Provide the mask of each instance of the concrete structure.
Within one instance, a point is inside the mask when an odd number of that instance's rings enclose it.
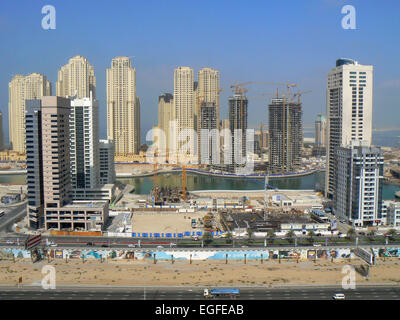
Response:
[[[99,140],[99,174],[100,184],[103,185],[114,184],[116,176],[115,170],[114,153],[114,143],[109,140]]]
[[[269,156],[269,167],[270,173],[285,173],[292,172],[301,165],[301,153],[303,142],[302,117],[302,107],[300,103],[290,102],[285,98],[274,98],[269,105],[269,145],[270,149]]]
[[[71,99],[71,111],[69,120],[70,136],[70,154],[71,176],[71,182],[72,188],[85,189],[83,188],[91,189],[99,186],[99,160],[99,139],[98,135],[99,129],[98,119],[99,107],[98,101],[94,99],[90,92],[90,97]]]
[[[171,147],[173,155],[175,159],[170,159],[179,163],[196,162],[197,160],[197,138],[195,142],[194,129],[195,131],[195,110],[194,87],[194,77],[193,70],[189,67],[179,67],[174,70],[174,104],[176,125],[177,125],[174,135],[174,145]]]
[[[334,198],[336,181],[337,148],[344,146],[349,146],[352,140],[363,140],[370,144],[372,140],[372,115],[373,81],[373,66],[360,65],[357,61],[349,59],[340,59],[336,61],[336,67],[331,70],[327,76],[327,105],[328,127],[327,166],[325,184],[325,193],[327,197]]]
[[[374,147],[370,147],[367,141],[352,141],[350,146],[337,148],[337,180],[335,188],[334,207],[335,215],[340,219],[344,219],[356,226],[376,225],[381,223],[382,217],[382,203],[383,169],[384,159],[380,148]]]
[[[140,145],[140,101],[136,94],[136,69],[132,68],[131,61],[128,57],[116,57],[112,59],[111,68],[106,69],[107,81],[107,130],[108,138],[114,142],[115,150],[115,155],[127,156],[131,156],[139,153]]]
[[[78,98],[84,98],[89,97],[91,93],[94,99],[96,92],[96,80],[94,72],[94,68],[85,57],[77,55],[69,59],[68,63],[61,68],[58,73],[58,80],[56,84],[56,95],[62,97],[70,97],[74,96]]]
[[[248,98],[240,94],[234,94],[234,96],[229,98],[228,102],[229,104],[229,126],[231,137],[230,163],[228,165],[228,170],[232,172],[238,171],[240,167],[244,166],[247,159],[247,155],[246,134],[248,118]]]
[[[71,197],[75,200],[107,200],[111,203],[114,199],[115,193],[115,185],[113,184],[104,184],[104,185],[96,187],[97,188],[87,189],[72,189],[71,192]]]
[[[28,213],[29,227],[34,229],[43,228],[47,229],[69,230],[77,228],[86,230],[93,229],[97,230],[102,228],[108,216],[108,201],[92,202],[71,202],[70,150],[70,130],[69,126],[70,118],[70,106],[71,102],[69,99],[55,96],[46,96],[39,100],[27,101],[26,129],[27,167],[28,205]]]
[[[26,100],[35,99],[40,99],[42,96],[51,95],[51,83],[47,80],[46,76],[37,73],[33,73],[27,76],[19,75],[15,75],[9,83],[9,102],[8,106],[9,118],[9,139],[12,150],[19,152],[25,152],[25,104]]]
[[[202,102],[214,104],[216,110],[215,114],[216,118],[217,129],[219,129],[219,124],[220,104],[219,100],[220,80],[220,75],[219,71],[212,68],[203,68],[198,71],[198,99],[200,103],[200,107]]]
[[[199,159],[201,164],[219,164],[220,149],[219,144],[219,135],[217,127],[217,114],[216,116],[217,109],[215,103],[202,102],[199,112],[199,130],[198,134],[199,140]]]
[[[171,137],[170,130],[170,121],[174,121],[175,117],[174,102],[173,95],[169,93],[165,93],[159,97],[158,104],[158,128],[164,132],[165,136],[165,154],[168,155],[170,148],[170,141]]]

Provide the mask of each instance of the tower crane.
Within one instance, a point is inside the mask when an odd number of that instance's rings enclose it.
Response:
[[[294,99],[297,95],[298,99],[298,103],[300,104],[300,99],[302,95],[308,93],[312,92],[313,91],[310,90],[306,91],[294,93],[293,97]]]

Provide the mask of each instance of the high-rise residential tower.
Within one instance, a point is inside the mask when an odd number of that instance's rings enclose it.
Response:
[[[336,184],[334,198],[335,207],[334,209],[335,215],[340,219],[344,219],[356,226],[376,225],[380,223],[382,219],[382,201],[383,171],[384,159],[380,148],[370,146],[368,142],[353,140],[349,146],[337,148]]]
[[[37,73],[33,73],[27,76],[19,75],[15,75],[9,83],[9,139],[12,150],[20,152],[25,152],[25,104],[26,100],[35,99],[40,99],[42,96],[51,95],[51,83],[47,80],[46,76]]]
[[[102,185],[109,184],[114,184],[116,175],[115,171],[114,154],[114,145],[112,141],[108,140],[99,140],[99,168],[100,182]]]
[[[217,121],[216,113],[217,109],[215,103],[202,102],[199,112],[199,128],[198,132],[199,138],[199,159],[201,164],[209,164],[207,165],[215,164],[220,165],[220,136],[217,130]]]
[[[322,147],[326,147],[327,145],[327,119],[326,115],[319,114],[316,119],[315,122],[315,145]]]
[[[116,57],[112,59],[111,68],[106,69],[107,79],[107,128],[108,138],[114,142],[115,150],[116,155],[122,155],[127,156],[139,153],[140,145],[140,102],[136,94],[136,69],[132,68],[131,61],[128,57]]]
[[[27,107],[26,121],[27,177],[28,199],[28,218],[30,228],[35,229],[39,228],[63,230],[101,230],[108,217],[108,201],[73,201],[71,197],[70,150],[70,99],[54,96],[45,96],[38,100],[27,100]]]
[[[284,97],[285,98],[274,98],[269,105],[269,167],[270,173],[282,173],[293,172],[293,170],[299,167],[301,163],[301,153],[303,141],[302,118],[302,110],[301,103],[288,101],[288,99]]]
[[[236,93],[231,97],[229,97],[229,125],[231,140],[230,150],[224,150],[225,153],[228,152],[230,153],[230,161],[227,165],[228,171],[235,172],[245,165],[247,157],[246,133],[248,121],[248,101],[247,97],[241,94]],[[225,146],[227,143],[225,140]],[[226,136],[223,138],[226,139]]]
[[[71,176],[71,184],[73,189],[92,189],[99,186],[99,138],[98,134],[99,130],[99,107],[98,102],[91,94],[90,97],[71,99],[71,109],[69,125],[70,131],[70,154]]]
[[[219,112],[220,114],[219,107],[220,103],[219,102],[220,80],[220,75],[219,71],[212,68],[203,68],[198,71],[198,98],[200,102],[211,103],[215,105],[216,109],[216,121],[217,127],[219,130]]]
[[[362,140],[370,144],[372,140],[372,115],[373,81],[373,66],[361,65],[356,61],[349,59],[338,59],[335,67],[327,74],[327,106],[328,128],[327,165],[325,184],[325,193],[328,198],[334,198],[336,182],[337,148],[344,146],[349,146],[352,140]]]
[[[66,97],[73,97],[82,98],[89,97],[91,91],[94,98],[95,96],[96,90],[96,79],[94,73],[94,68],[85,57],[79,56],[74,56],[73,58],[69,59],[68,63],[59,70],[58,75],[58,80],[56,84],[56,92],[57,96]]]
[[[170,122],[174,120],[175,111],[174,108],[174,102],[173,95],[169,93],[165,93],[159,97],[158,108],[158,128],[164,132],[166,141],[165,142],[165,153],[168,154],[170,147],[170,137],[171,139],[170,130]]]
[[[176,126],[177,124],[175,142],[173,146],[170,146],[172,149],[177,162],[197,161],[197,142],[194,135],[195,125],[195,117],[194,84],[194,77],[193,70],[189,67],[179,67],[174,70],[174,103]]]

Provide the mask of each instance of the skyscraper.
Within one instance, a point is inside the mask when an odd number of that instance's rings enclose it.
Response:
[[[319,114],[315,122],[315,145],[322,147],[326,147],[327,143],[327,119],[326,115]]]
[[[99,110],[98,101],[91,97],[81,98],[76,98],[71,100],[71,109],[69,125],[70,131],[70,153],[71,175],[71,184],[72,188],[85,189],[92,189],[99,186],[99,139],[98,116]]]
[[[165,93],[159,97],[158,108],[158,128],[164,132],[166,141],[165,142],[165,151],[167,155],[169,153],[170,145],[170,137],[171,139],[170,130],[170,122],[174,120],[175,111],[174,108],[174,102],[173,95],[169,93]]]
[[[45,96],[40,100],[27,100],[27,106],[26,125],[27,173],[28,201],[28,218],[30,228],[37,229],[43,227],[47,230],[53,228],[59,230],[101,230],[108,216],[108,201],[73,201],[71,197],[70,152],[70,99],[54,96]]]
[[[227,166],[229,171],[234,172],[239,171],[239,168],[245,165],[247,157],[246,132],[247,128],[248,114],[248,100],[246,96],[236,93],[235,93],[233,97],[229,97],[229,122],[231,138],[230,158],[231,158],[230,164]],[[225,150],[226,153],[230,151]]]
[[[194,84],[194,77],[193,70],[189,67],[179,67],[174,70],[174,100],[175,118],[177,126],[176,131],[176,140],[173,147],[171,146],[178,162],[197,161],[197,141],[195,141],[194,131],[195,127],[195,117]]]
[[[77,98],[81,98],[90,97],[90,91],[95,98],[96,80],[94,73],[94,68],[85,57],[79,56],[74,56],[73,58],[69,59],[68,63],[59,70],[58,75],[58,80],[56,84],[56,92],[57,96],[66,97],[71,96],[69,97],[76,96]]]
[[[51,84],[43,74],[33,73],[27,76],[19,75],[15,75],[12,79],[9,84],[9,138],[12,150],[20,152],[25,152],[25,101],[31,99],[40,99],[42,96],[51,95]]]
[[[383,171],[384,159],[380,148],[369,146],[369,142],[353,140],[349,146],[337,148],[336,186],[335,187],[334,201],[335,205],[334,211],[336,216],[340,219],[345,219],[350,222],[355,226],[377,225],[382,219],[382,201]]]
[[[216,121],[217,127],[219,130],[219,112],[220,114],[219,105],[220,105],[219,101],[220,79],[220,75],[219,71],[211,68],[203,68],[198,71],[198,95],[200,102],[211,103],[215,104],[216,110]]]
[[[216,111],[217,109],[215,103],[202,102],[199,112],[199,158],[201,164],[220,164],[219,158],[220,148],[220,136],[217,130],[217,121]]]
[[[373,66],[361,65],[356,61],[349,59],[338,59],[335,67],[327,74],[327,105],[328,127],[327,166],[325,182],[325,192],[327,197],[334,198],[336,181],[337,149],[342,146],[349,146],[352,140],[363,140],[370,144],[372,140],[372,108],[373,86]]]
[[[116,155],[123,155],[127,156],[139,153],[140,143],[140,103],[139,99],[136,95],[136,69],[132,68],[130,59],[127,57],[115,57],[111,63],[111,68],[106,70],[107,78],[107,128],[108,138],[114,142]]]
[[[269,106],[269,145],[270,149],[269,154],[269,169],[271,173],[282,173],[293,172],[293,170],[299,167],[301,163],[301,153],[303,141],[302,118],[302,110],[301,103],[291,102],[286,98],[274,98]]]

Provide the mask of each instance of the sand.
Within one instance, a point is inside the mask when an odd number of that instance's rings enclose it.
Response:
[[[41,270],[44,265],[49,264],[56,268],[56,285],[101,285],[124,286],[244,286],[264,286],[269,287],[277,285],[312,285],[323,284],[340,285],[343,277],[342,268],[346,265],[352,265],[358,269],[366,263],[357,258],[350,261],[339,259],[333,262],[327,261],[302,261],[298,263],[291,261],[263,261],[247,261],[247,265],[242,261],[229,261],[227,265],[224,261],[195,261],[191,264],[187,261],[176,261],[172,264],[168,261],[159,261],[155,264],[150,260],[110,260],[102,263],[93,260],[85,261],[70,260],[67,264],[64,260],[41,261],[34,264],[29,260],[13,262],[4,260],[0,261],[0,284],[16,285],[19,277],[22,277],[22,285],[40,284],[42,277]],[[378,261],[377,265],[371,267],[368,280],[356,271],[356,283],[388,283],[392,284],[400,282],[400,260],[392,258]]]

